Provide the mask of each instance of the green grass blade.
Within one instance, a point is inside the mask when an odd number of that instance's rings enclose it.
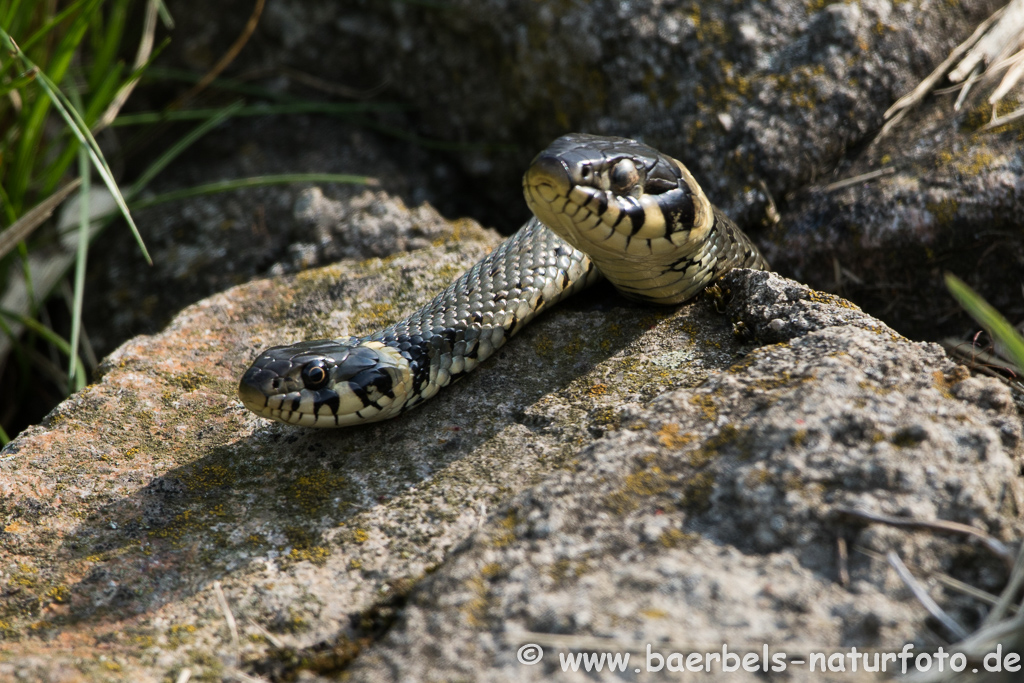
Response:
[[[291,94],[272,90],[264,87],[225,77],[219,77],[210,82],[209,88],[246,95],[250,95],[271,101],[284,102],[306,101]],[[182,69],[154,66],[147,71],[145,78],[147,82],[155,82],[169,81],[196,84],[206,75]]]
[[[24,123],[21,127],[21,136],[15,149],[14,158],[10,161],[11,165],[10,179],[8,190],[15,212],[20,214],[23,207],[25,197],[32,174],[31,169],[36,160],[36,153],[44,132],[43,127],[51,102],[46,98],[39,98],[29,105],[29,114],[23,119]],[[8,37],[0,28],[0,38]],[[35,79],[38,83],[39,73],[34,73]]]
[[[8,225],[12,225],[19,219],[12,206],[10,198],[1,183],[0,186],[0,207],[3,211]]]
[[[346,115],[375,111],[397,110],[405,107],[395,103],[365,103],[296,102],[292,103],[265,105],[254,105],[240,108],[232,116],[265,116],[283,114],[301,114],[314,113]],[[192,110],[177,110],[165,112],[144,112],[119,116],[112,122],[111,126],[121,126],[160,123],[161,122],[208,119],[222,110],[216,109],[194,109]]]
[[[106,9],[107,24],[104,31],[93,31],[93,38],[95,42],[92,63],[89,67],[89,79],[90,90],[95,90],[100,82],[107,76],[115,62],[118,51],[122,44],[120,38],[123,34],[130,0],[114,0]],[[94,16],[100,16],[97,12]]]
[[[158,9],[159,17],[169,31],[175,29],[175,23],[163,0],[159,0]]]
[[[26,40],[20,44],[21,49],[26,52],[32,48],[39,40],[48,34],[53,28],[61,23],[83,5],[94,0],[76,0],[46,23]]]
[[[89,14],[94,11],[100,0],[87,0],[80,12],[68,26],[65,33],[47,56],[46,69],[42,68],[29,59],[25,51],[18,47],[7,33],[0,29],[0,37],[7,48],[19,58],[27,70],[36,72],[36,81],[44,90],[48,90],[47,83],[56,89],[55,83],[62,81],[89,26]],[[22,136],[19,141],[11,175],[11,194],[20,213],[32,174],[32,170],[39,158],[39,147],[44,135],[46,118],[51,104],[58,106],[53,97],[36,99],[22,128]]]
[[[238,101],[227,107],[216,110],[199,126],[177,141],[142,172],[128,191],[129,197],[136,197],[148,184],[157,175],[178,156],[196,141],[218,125],[230,117],[243,106],[243,101]]]
[[[65,104],[64,98],[44,74],[40,72],[39,79],[45,90],[79,142],[86,146],[90,159],[97,170],[114,199],[133,234],[148,264],[152,265],[152,260],[128,208],[124,198],[94,138],[83,120],[69,102]]]
[[[70,354],[70,346],[68,342],[55,332],[35,319],[19,313],[0,308],[0,315],[12,320],[15,320],[53,345],[60,351],[66,355]]]
[[[75,267],[74,285],[68,377],[69,393],[83,388],[85,384],[85,370],[78,361],[78,353],[85,282],[85,274],[89,243],[91,218],[89,201],[91,185],[89,158],[86,149],[79,146],[79,171],[81,182],[78,239]]]
[[[30,84],[34,79],[34,75],[26,75],[14,79],[7,83],[0,84],[0,96],[6,97],[11,91],[20,90]]]
[[[304,174],[303,173],[271,175],[215,182],[162,194],[132,203],[136,210],[171,201],[227,191],[256,187],[306,182],[375,185],[379,182],[374,178],[363,176],[340,174],[312,173]]]
[[[1006,319],[971,288],[958,278],[950,273],[946,273],[945,280],[947,287],[963,308],[998,342],[1004,346],[1010,356],[1010,360],[1024,373],[1024,339]]]
[[[16,19],[24,17],[26,15],[19,10],[23,0],[13,0],[6,8],[6,12],[0,15],[0,26],[11,29]],[[14,32],[21,32],[17,31],[20,26],[14,27]],[[0,6],[0,10],[2,10],[3,6]]]
[[[23,325],[39,335],[52,344],[67,356],[70,351],[70,347],[67,341],[61,337],[52,330],[35,319],[4,309],[0,309],[0,316],[19,321]],[[56,384],[61,385],[65,380],[63,371],[58,368],[44,355],[29,348],[27,355],[36,357],[33,361],[36,367],[41,368],[48,377]],[[13,338],[13,333],[7,325],[0,322],[0,329]],[[81,360],[77,359],[78,365],[82,365]]]
[[[23,62],[26,69],[37,69],[37,82],[47,95],[46,99],[39,99],[40,103],[52,103],[65,121],[74,136],[79,140],[80,144],[86,145],[90,158],[117,204],[137,241],[147,262],[152,266],[152,260],[133,220],[123,197],[99,147],[85,123],[71,104],[60,92],[55,83],[22,52],[7,33],[0,29],[0,41]],[[27,185],[27,175],[23,182]],[[41,112],[45,116],[45,108]]]

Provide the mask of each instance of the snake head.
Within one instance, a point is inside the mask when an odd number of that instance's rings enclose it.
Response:
[[[263,352],[243,375],[238,388],[239,397],[246,407],[264,417],[292,424],[330,427],[347,425],[384,419],[396,413],[404,401],[395,399],[408,393],[411,382],[408,360],[396,349],[377,342],[315,340],[287,346],[273,347]]]
[[[524,176],[524,192],[527,202],[539,219],[577,248],[592,254],[605,252],[610,256],[647,258],[651,253],[689,248],[704,241],[712,222],[712,206],[687,169],[678,161],[634,140],[570,133],[559,138],[536,157]]]
[[[679,303],[703,288],[713,269],[715,256],[707,252],[716,221],[714,209],[693,177],[682,163],[634,140],[572,133],[557,139],[534,159],[523,180],[525,198],[537,218],[574,247],[590,255],[600,271],[628,297],[659,303]]]

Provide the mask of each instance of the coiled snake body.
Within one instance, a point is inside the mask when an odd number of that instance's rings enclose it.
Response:
[[[482,362],[541,311],[605,276],[630,299],[671,305],[687,300],[734,266],[768,270],[767,262],[746,235],[710,202],[682,163],[633,140],[571,133],[558,139],[534,159],[523,180],[525,198],[535,216],[514,235],[411,316],[367,337],[309,341],[268,349],[258,357],[240,380],[239,395],[246,407],[264,417],[305,426],[334,427],[388,419],[419,404]]]

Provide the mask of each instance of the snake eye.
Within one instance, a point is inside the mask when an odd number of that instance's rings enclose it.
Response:
[[[613,168],[610,175],[611,184],[613,189],[618,192],[624,192],[632,188],[639,180],[639,173],[633,161],[629,159],[622,159]]]
[[[327,382],[328,378],[328,374],[324,366],[324,361],[320,360],[316,360],[310,362],[303,367],[301,374],[306,389],[315,390],[322,388]]]

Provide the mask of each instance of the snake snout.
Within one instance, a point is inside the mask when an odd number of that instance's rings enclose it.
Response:
[[[255,406],[262,407],[266,406],[270,397],[282,395],[301,390],[305,379],[299,375],[303,364],[295,362],[291,357],[283,356],[280,351],[281,347],[275,347],[264,352],[248,369],[239,380],[238,396],[247,407]]]
[[[267,396],[280,393],[286,393],[283,389],[284,378],[272,371],[254,365],[245,372],[239,383],[238,394],[243,404],[247,407],[257,406],[261,408],[267,404]]]

